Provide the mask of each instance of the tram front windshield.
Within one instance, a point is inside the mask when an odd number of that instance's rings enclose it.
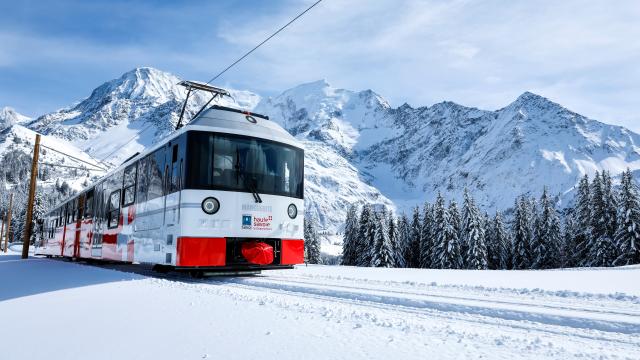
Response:
[[[262,139],[235,135],[203,132],[189,132],[187,152],[187,167],[185,183],[187,189],[211,189],[259,193],[285,196],[303,198],[303,150],[287,145]]]

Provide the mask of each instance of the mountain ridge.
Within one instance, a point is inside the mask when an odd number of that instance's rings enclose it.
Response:
[[[640,169],[640,135],[623,127],[605,124],[578,114],[540,95],[525,91],[512,102],[497,110],[484,110],[447,101],[414,108],[406,103],[394,108],[380,95],[371,89],[359,91],[334,88],[324,79],[294,86],[275,96],[263,98],[247,91],[230,89],[235,99],[222,99],[218,104],[246,109],[267,115],[297,137],[306,146],[305,183],[306,211],[317,218],[327,233],[340,232],[348,204],[368,202],[385,205],[396,211],[410,211],[411,207],[433,199],[439,190],[451,199],[460,199],[463,188],[468,187],[487,211],[503,210],[512,206],[514,197],[522,194],[537,195],[546,184],[561,208],[571,202],[573,188],[580,176],[604,169],[617,173],[625,168]],[[92,158],[99,159],[115,151],[115,156],[109,160],[114,164],[156,142],[173,131],[185,90],[175,84],[181,80],[172,74],[144,67],[134,69],[97,87],[88,97],[69,107],[22,122],[29,129],[66,141]],[[207,99],[197,94],[186,115],[188,119]]]

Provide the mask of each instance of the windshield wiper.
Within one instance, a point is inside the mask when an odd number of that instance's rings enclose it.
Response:
[[[247,177],[245,175],[244,169],[240,165],[240,160],[239,151],[240,150],[236,149],[236,162],[235,167],[237,179],[237,183],[239,183],[240,178],[247,190],[249,190],[252,194],[256,203],[262,203],[262,200],[257,190],[257,185],[256,187],[257,179],[254,177],[251,178],[252,181],[247,181]]]

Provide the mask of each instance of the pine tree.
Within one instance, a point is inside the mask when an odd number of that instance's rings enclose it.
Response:
[[[420,268],[432,268],[432,260],[433,242],[432,238],[433,234],[433,225],[434,221],[433,214],[433,207],[428,203],[424,203],[423,214],[421,232],[420,255]]]
[[[312,216],[308,218],[309,219],[305,218],[304,231],[306,253],[307,255],[307,262],[313,264],[318,264],[321,262],[320,255],[320,239],[316,229],[315,220]]]
[[[404,267],[399,260],[397,255],[400,253],[399,232],[398,224],[392,212],[386,217],[389,240],[391,245],[391,250],[393,262],[394,267]]]
[[[463,254],[463,266],[469,269],[485,269],[488,267],[487,254],[487,249],[485,241],[485,235],[481,217],[479,211],[473,199],[465,188],[463,211],[463,215],[461,237],[461,250],[467,252]]]
[[[355,204],[352,204],[347,211],[343,241],[343,248],[342,265],[356,265],[358,252],[357,246],[358,242],[358,221],[357,208]]]
[[[572,251],[566,253],[570,263],[574,266],[588,266],[588,263],[590,239],[592,235],[591,226],[592,222],[591,215],[591,193],[588,176],[585,174],[579,183],[576,198],[576,206],[574,214],[575,232],[575,249],[566,249]]]
[[[408,266],[414,268],[420,267],[420,243],[422,236],[422,222],[420,216],[419,209],[416,205],[413,212],[413,216],[411,224],[411,241],[410,246]]]
[[[589,253],[588,266],[609,266],[612,264],[614,253],[613,239],[609,236],[609,227],[611,226],[609,216],[609,201],[607,191],[606,176],[601,176],[597,171],[592,183],[591,192],[592,206],[591,211],[592,217],[592,221],[591,225],[592,233],[588,247]]]
[[[638,192],[638,188],[634,180],[630,169],[627,169],[622,175],[621,183],[618,197],[619,201],[618,220],[618,227],[614,239],[617,255],[614,265],[618,266],[623,265],[636,264],[640,263],[640,196]]]
[[[474,202],[466,186],[463,191],[463,202],[461,218],[461,231],[459,236],[460,240],[461,248],[461,252],[463,255],[463,267],[468,269],[467,255],[469,251],[469,232],[471,231],[469,228],[470,217],[472,216],[471,212],[475,206]]]
[[[560,236],[560,230],[559,221],[551,200],[549,197],[547,189],[545,185],[540,201],[540,213],[537,217],[536,235],[531,244],[532,260],[532,268],[537,269],[546,269],[560,266],[559,256],[559,246],[561,241]]]
[[[375,225],[374,218],[375,215],[372,210],[371,205],[364,204],[359,219],[359,225],[357,247],[357,256],[356,265],[361,266],[369,266],[371,262],[374,240]]]
[[[36,191],[34,200],[34,204],[32,220],[32,225],[31,238],[30,240],[31,244],[39,244],[43,239],[43,235],[42,237],[44,231],[43,227],[44,223],[44,216],[46,212],[46,200],[43,192]]]
[[[398,221],[398,247],[396,255],[396,267],[407,267],[407,261],[409,258],[408,254],[410,250],[410,229],[409,220],[404,212],[400,217]]]
[[[451,221],[451,217],[449,211],[452,207],[451,204],[449,210],[445,206],[444,197],[439,193],[434,207],[434,211],[436,242],[434,248],[432,264],[437,268],[446,269],[457,269],[462,268],[462,259],[460,251],[460,245],[458,237],[459,230],[454,227]],[[454,203],[453,211],[457,211]]]
[[[516,200],[514,218],[512,229],[513,237],[513,253],[512,264],[514,269],[527,269],[531,266],[530,242],[530,222],[531,220],[528,214],[528,206],[525,197],[521,197]]]
[[[387,226],[387,219],[386,212],[384,210],[375,215],[376,221],[375,220],[374,243],[374,249],[372,257],[371,266],[376,267],[386,267],[390,268],[395,266],[394,257],[392,246],[389,236],[389,230]]]
[[[496,244],[496,249],[499,255],[498,256],[499,259],[496,263],[496,269],[510,269],[512,260],[512,245],[509,232],[506,230],[501,212],[496,212],[492,224],[493,232],[492,230],[493,238],[492,242]]]
[[[563,235],[562,252],[561,250],[562,267],[573,267],[577,266],[576,258],[574,252],[576,248],[577,231],[575,223],[575,216],[572,214],[567,214],[564,218]]]
[[[462,222],[459,209],[457,203],[452,200],[449,204],[449,210],[448,208],[449,217],[449,221],[453,230],[456,234],[457,242],[460,249],[460,254],[462,258],[464,257],[462,252],[461,247],[460,235],[462,226]],[[460,260],[464,261],[463,259]]]
[[[607,235],[613,240],[618,227],[617,222],[618,219],[617,214],[618,201],[617,200],[616,195],[613,190],[612,179],[609,171],[603,171],[602,176],[603,182],[604,198],[606,206]]]

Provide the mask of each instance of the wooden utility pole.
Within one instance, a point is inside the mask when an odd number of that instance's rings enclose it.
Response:
[[[30,185],[28,201],[27,206],[26,219],[24,227],[22,256],[22,259],[28,259],[29,246],[31,235],[31,226],[33,218],[34,202],[37,178],[37,167],[39,155],[40,139],[41,138],[40,134],[36,134],[36,137],[32,161]]]
[[[0,233],[0,244],[1,246],[4,237],[4,233],[5,219],[5,215],[3,212],[2,217],[2,221]],[[6,251],[5,252],[6,254]]]
[[[9,210],[8,209],[7,222],[7,226],[5,236],[5,246],[4,250],[6,254],[8,250],[8,242],[10,234],[11,227],[12,209],[13,197],[13,193],[10,193]]]

